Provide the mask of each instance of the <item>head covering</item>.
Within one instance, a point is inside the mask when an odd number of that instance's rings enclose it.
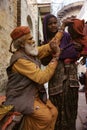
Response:
[[[84,23],[85,21],[84,20],[76,19],[72,19],[73,24],[73,28],[79,35],[84,36],[83,31],[84,27]]]
[[[30,28],[27,26],[20,26],[18,27],[17,27],[12,31],[10,35],[12,39],[12,43],[11,41],[9,52],[14,53],[14,51],[12,51],[12,45],[14,40],[16,40],[21,37],[29,33],[30,33]]]
[[[79,38],[76,38],[75,41],[83,45],[84,46],[83,49],[82,54],[84,54],[82,55],[87,54],[87,35],[84,34],[85,21],[84,20],[76,19],[72,19],[72,22],[71,20],[73,28],[76,32],[77,33],[80,35]]]
[[[12,31],[10,35],[13,40],[15,40],[26,34],[30,33],[30,30],[28,26],[21,26],[17,27]]]
[[[44,43],[47,43],[48,41],[48,37],[49,39],[48,34],[48,27],[47,29],[48,24],[48,20],[53,17],[57,19],[56,16],[55,16],[52,14],[49,14],[45,15],[45,16],[43,20],[43,31]]]

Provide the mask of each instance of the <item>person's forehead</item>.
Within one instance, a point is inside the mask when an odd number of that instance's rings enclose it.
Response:
[[[26,39],[29,39],[30,37],[30,39],[34,37],[29,33],[25,35]]]
[[[52,18],[49,18],[48,22],[56,21],[58,20],[54,17],[50,17]]]

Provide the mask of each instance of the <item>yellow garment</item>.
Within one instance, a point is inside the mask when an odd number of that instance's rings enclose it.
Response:
[[[60,41],[63,35],[63,31],[62,33],[61,31],[57,33],[54,38],[57,38],[58,42],[58,45],[60,45]]]
[[[36,64],[30,61],[22,59],[19,59],[13,66],[13,70],[22,74],[26,76],[32,80],[40,84],[43,84],[49,81],[53,74],[57,65],[57,62],[49,63],[45,70],[41,70]],[[38,53],[39,51],[38,56],[38,58],[41,59],[44,57],[48,56],[52,51],[49,45],[50,44],[48,44],[38,47]],[[55,37],[58,39],[58,44],[59,44],[61,39],[63,35],[63,32],[58,32]]]
[[[13,106],[11,105],[6,106],[2,105],[0,105],[0,120],[4,118],[4,116],[6,116],[7,115],[9,111],[13,109]]]
[[[39,55],[38,55],[40,59],[49,55],[51,52],[52,51],[49,45],[49,44],[46,43],[46,45],[41,45],[43,46],[38,47],[39,53]],[[60,41],[63,35],[63,30],[62,32],[60,31],[56,33],[55,37],[53,37],[51,41],[55,39],[56,37],[57,41],[58,39],[57,44],[60,45]]]
[[[23,123],[22,121],[22,126],[21,130],[54,130],[55,124],[57,117],[58,113],[56,107],[52,104],[50,100],[47,101],[47,104],[44,104],[41,100],[37,98],[34,103],[34,113],[33,113],[30,115],[24,116]]]
[[[38,46],[38,52],[39,50],[38,58],[41,59],[44,57],[48,56],[52,51],[49,45],[50,44],[45,44],[47,45]]]
[[[57,44],[60,45],[60,41],[63,35],[63,31],[59,31],[61,32],[57,32],[55,36],[56,37],[53,37],[51,41],[55,39],[57,39]]]
[[[42,84],[48,81],[52,76],[54,72],[57,65],[57,61],[51,63],[47,66],[45,70],[42,70],[38,67],[40,66],[38,66],[34,63],[28,60],[23,59],[19,59],[13,66],[13,70],[17,72],[21,73],[21,74],[26,76],[32,80],[40,84]]]
[[[48,99],[47,104],[45,104],[38,98],[36,98],[34,102],[34,111],[31,115],[27,116],[29,115],[24,116],[21,129],[19,130],[54,130],[55,124],[57,117],[58,113],[56,108]],[[32,80],[40,84],[44,84],[44,83],[48,82],[54,73],[55,69],[57,66],[58,62],[56,60],[52,62],[49,63],[45,69],[46,70],[41,70],[36,64],[28,60],[24,59],[18,59],[16,63],[13,65],[12,69],[17,72],[25,76],[26,76]],[[46,45],[39,47],[38,46],[39,55],[38,53],[38,58],[40,59],[47,56],[51,53],[52,49],[51,51],[49,44],[46,44]]]
[[[42,70],[38,67],[40,66],[38,66],[34,63],[28,60],[23,59],[19,59],[13,66],[13,70],[15,70],[17,72],[21,73],[21,74],[26,76],[32,80],[40,84],[43,84],[49,80],[52,76],[54,72],[57,65],[57,61],[51,63],[47,66],[45,70]]]
[[[57,61],[56,61],[49,63],[45,70],[42,70],[38,67],[40,66],[38,66],[34,63],[28,60],[24,59],[20,59],[12,66],[14,67],[12,67],[14,71],[18,72],[26,76],[32,80],[40,84],[43,84],[49,81],[53,74],[57,65]],[[39,47],[39,56],[38,54],[39,58],[43,57],[41,56],[44,55],[48,54],[51,50],[49,46],[50,45],[44,45],[46,46]]]

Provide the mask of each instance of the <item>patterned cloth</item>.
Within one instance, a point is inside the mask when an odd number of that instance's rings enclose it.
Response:
[[[60,61],[59,62],[59,63],[54,75],[52,78],[49,83],[49,87],[50,99],[54,105],[58,108],[59,113],[57,121],[55,128],[55,130],[76,130],[76,119],[77,115],[78,101],[78,87],[79,87],[77,75],[77,69],[75,63],[69,64],[64,64],[64,62]]]

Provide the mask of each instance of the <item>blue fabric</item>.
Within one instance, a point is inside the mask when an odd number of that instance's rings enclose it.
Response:
[[[86,69],[87,67],[87,57],[86,59]]]

